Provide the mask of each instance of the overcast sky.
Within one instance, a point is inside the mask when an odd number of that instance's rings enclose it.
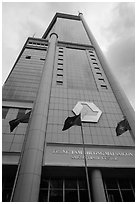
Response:
[[[35,33],[35,37],[41,38],[55,14],[58,12],[66,13],[76,15],[78,15],[78,11],[83,13],[84,17],[103,52],[107,60],[110,65],[110,68],[122,87],[126,94],[133,108],[135,108],[135,40],[135,4],[132,2],[125,2],[96,3],[90,2],[86,3],[80,2],[45,2],[41,3],[33,2],[28,3],[26,2],[21,3],[17,2],[3,2],[2,5],[2,64],[2,83],[4,83],[18,56],[22,48],[28,37],[32,37]]]

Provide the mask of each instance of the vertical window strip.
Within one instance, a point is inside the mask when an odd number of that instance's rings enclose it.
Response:
[[[62,85],[63,84],[63,47],[59,47],[58,52],[58,57],[57,68],[57,72],[56,77],[57,75],[56,84],[58,85]],[[58,73],[59,69],[60,71],[61,69],[62,73]]]
[[[94,68],[96,71],[100,71],[101,72],[96,72],[97,75],[101,75],[102,77],[102,74],[99,66],[97,62],[93,62]],[[96,61],[96,57],[93,51],[89,50],[89,54],[92,61]],[[105,84],[100,84],[100,87],[103,89],[108,89],[107,85]],[[101,82],[101,80],[105,82],[106,81],[102,78],[103,79],[97,79],[100,80]]]

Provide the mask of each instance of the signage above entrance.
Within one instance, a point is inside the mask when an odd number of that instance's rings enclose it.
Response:
[[[102,113],[102,111],[92,102],[88,102],[81,101],[77,102],[77,103],[73,109],[73,112],[77,115],[81,113],[81,121],[86,122],[98,122],[99,119]]]
[[[107,167],[130,168],[134,168],[135,164],[135,153],[134,149],[115,148],[95,147],[91,146],[93,147],[86,147],[85,149],[85,153],[88,167]],[[46,149],[44,157],[44,164],[42,165],[47,165],[72,166],[84,166],[84,155],[83,148],[81,147],[74,147],[66,145],[62,146],[58,145],[51,145],[51,144],[46,146]]]

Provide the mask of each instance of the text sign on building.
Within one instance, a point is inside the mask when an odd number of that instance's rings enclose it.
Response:
[[[81,101],[77,102],[77,103],[73,109],[73,112],[77,115],[81,113],[81,120],[84,122],[98,122],[99,119],[102,113],[102,111],[92,102],[88,102]]]
[[[87,165],[91,167],[122,167],[133,168],[135,163],[135,157],[134,150],[132,149],[121,149],[115,148],[116,149],[107,148],[101,148],[103,147],[97,148],[94,147],[90,148],[86,148],[86,155]],[[46,148],[44,160],[44,165],[50,165],[77,166],[84,166],[84,159],[83,148],[79,147],[71,147],[65,146],[67,147],[55,146],[50,145],[46,147]]]

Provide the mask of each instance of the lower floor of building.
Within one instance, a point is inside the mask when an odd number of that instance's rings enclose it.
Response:
[[[41,180],[39,188],[38,202],[98,202],[100,201],[105,202],[135,202],[135,172],[134,168],[110,168],[88,167],[87,173],[85,167],[81,167],[47,166],[43,166],[41,174]],[[16,187],[16,183],[18,175],[18,165],[3,165],[2,174],[2,201],[5,202],[13,201],[14,193]]]

